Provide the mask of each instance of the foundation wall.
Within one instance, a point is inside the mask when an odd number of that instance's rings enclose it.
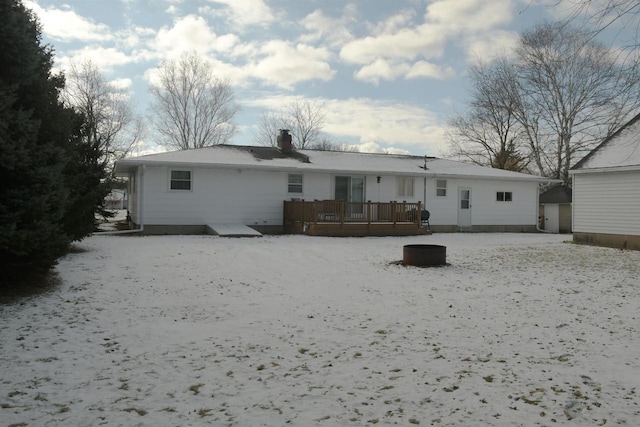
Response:
[[[640,250],[640,236],[636,235],[625,235],[603,234],[594,233],[574,232],[573,237],[574,244],[575,243],[624,249]]]

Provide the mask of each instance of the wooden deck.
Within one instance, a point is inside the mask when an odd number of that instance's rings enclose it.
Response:
[[[340,236],[344,237],[367,236],[396,236],[430,234],[430,231],[421,225],[421,203],[391,202],[370,202],[356,203],[331,200],[313,201],[284,201],[284,232],[291,234],[304,234],[318,236]]]

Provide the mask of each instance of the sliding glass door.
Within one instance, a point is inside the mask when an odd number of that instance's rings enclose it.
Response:
[[[364,202],[365,194],[364,182],[365,178],[361,176],[335,176],[335,188],[334,199],[339,201],[352,202]]]
[[[356,204],[349,204],[346,212],[345,213],[348,218],[355,219],[362,218],[364,210],[362,205],[357,203],[363,203],[365,199],[365,178],[362,176],[335,176],[335,184],[334,199],[337,201],[351,202]]]

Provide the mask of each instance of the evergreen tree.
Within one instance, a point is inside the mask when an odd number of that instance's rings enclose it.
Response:
[[[82,146],[82,118],[71,109],[64,106],[60,99],[60,92],[64,85],[63,75],[52,75],[53,52],[50,47],[41,45],[41,29],[33,13],[26,9],[20,0],[0,0],[0,98],[0,257],[4,266],[0,282],[10,283],[32,273],[43,272],[50,268],[58,257],[64,254],[72,240],[78,240],[90,233],[93,223],[93,212],[88,227],[89,209],[96,210],[98,193],[95,182],[103,175],[93,169],[97,162],[92,157],[91,150]]]
[[[66,211],[63,222],[65,234],[73,241],[80,240],[94,231],[96,211],[103,215],[109,215],[102,207],[103,200],[110,191],[111,180],[107,176],[107,161],[98,142],[91,143],[91,138],[87,137],[87,120],[83,116],[81,120],[76,120],[76,128],[68,150],[67,165],[65,171],[65,184],[68,194]]]

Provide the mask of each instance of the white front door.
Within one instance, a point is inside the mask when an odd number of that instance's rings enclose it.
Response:
[[[471,214],[471,188],[459,188],[458,218],[458,227],[472,227]]]
[[[544,204],[544,230],[554,233],[559,233],[559,204]]]

